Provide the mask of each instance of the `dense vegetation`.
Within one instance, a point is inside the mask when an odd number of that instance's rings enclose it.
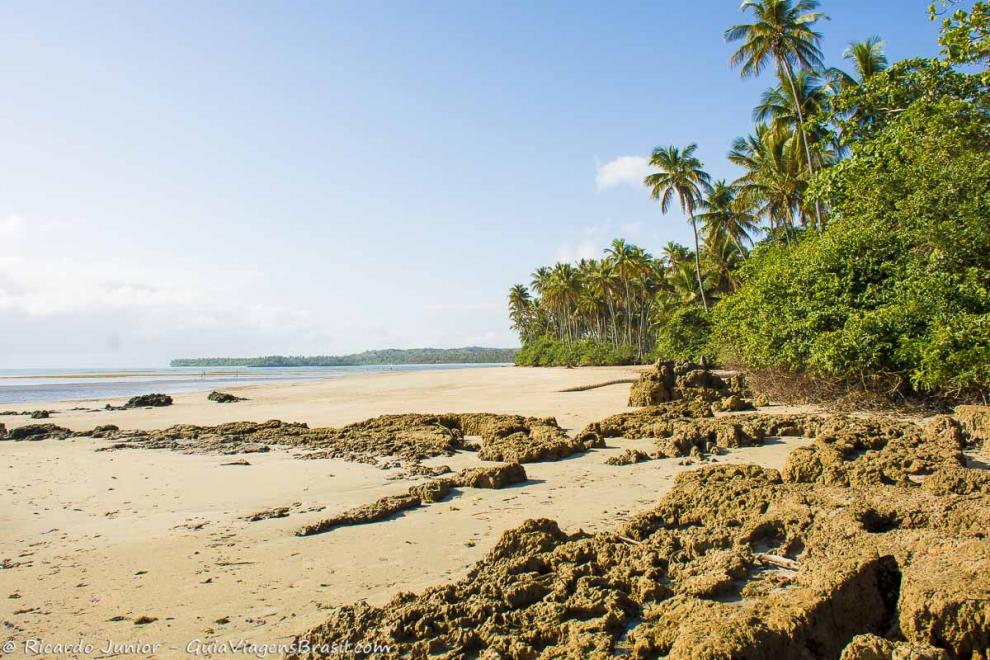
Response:
[[[247,358],[197,358],[175,359],[170,362],[171,367],[283,367],[389,365],[424,364],[459,364],[510,363],[514,361],[517,349],[471,347],[448,349],[425,348],[421,349],[390,349],[367,351],[356,354],[337,356],[271,356]]]
[[[509,293],[510,316],[524,344],[518,359],[527,364],[600,363],[584,356],[610,346],[634,357],[714,358],[742,366],[802,374],[902,393],[923,392],[955,396],[982,395],[990,383],[990,79],[990,10],[986,2],[974,2],[968,10],[932,6],[933,18],[943,12],[941,38],[943,57],[888,63],[878,36],[851,44],[845,54],[852,73],[824,65],[814,24],[823,18],[815,0],[750,0],[741,7],[752,21],[726,30],[727,40],[738,45],[730,60],[746,77],[771,68],[779,83],[764,93],[754,111],[754,133],[735,141],[727,156],[742,172],[733,182],[711,182],[692,146],[656,148],[650,163],[658,170],[643,183],[664,214],[676,201],[694,226],[694,249],[670,244],[658,258],[617,239],[602,260],[537,269],[530,290],[519,284]]]

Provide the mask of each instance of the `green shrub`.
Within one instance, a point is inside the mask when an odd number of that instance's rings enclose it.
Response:
[[[656,347],[650,356],[654,359],[660,359],[682,361],[696,361],[703,357],[712,360],[713,353],[709,346],[711,327],[711,315],[700,307],[693,305],[677,309],[658,329]]]
[[[633,364],[636,360],[636,350],[630,346],[615,347],[611,343],[594,341],[589,339],[570,342],[563,342],[550,337],[543,336],[525,343],[516,356],[516,364],[520,366],[604,366]]]
[[[720,358],[755,367],[803,371],[863,382],[879,379],[920,391],[953,395],[976,392],[990,385],[990,119],[981,106],[962,99],[915,102],[874,136],[853,146],[853,155],[823,173],[817,183],[820,194],[832,204],[833,220],[821,236],[807,235],[796,247],[760,246],[742,269],[743,285],[737,293],[722,300],[713,311],[713,344]]]

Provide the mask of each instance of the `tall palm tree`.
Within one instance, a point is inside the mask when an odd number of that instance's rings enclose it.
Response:
[[[728,42],[743,41],[730,58],[730,65],[739,67],[742,77],[758,76],[772,61],[776,66],[779,76],[788,80],[794,97],[799,97],[794,67],[812,70],[823,69],[822,54],[820,48],[821,34],[813,30],[812,25],[819,20],[827,18],[824,13],[815,11],[819,5],[818,0],[746,0],[741,7],[741,11],[751,11],[754,16],[754,23],[735,25],[726,30],[725,37]],[[805,132],[802,104],[796,103],[798,123],[795,127],[795,132],[800,133],[809,174],[813,174],[816,170]],[[822,229],[821,206],[816,198],[815,209],[817,226]]]
[[[822,126],[811,126],[799,132],[794,129],[800,124],[802,115],[806,120],[822,117],[827,113],[832,98],[833,86],[822,81],[822,77],[807,71],[799,71],[795,78],[797,95],[785,79],[781,79],[780,84],[769,89],[762,94],[759,104],[753,109],[753,119],[759,123],[768,123],[772,130],[789,135],[789,139],[796,143],[794,148],[799,151],[805,142],[811,151],[812,159],[816,167],[821,167],[832,163],[841,148],[838,144],[829,144],[833,136]],[[810,176],[812,170],[805,173]]]
[[[580,293],[580,282],[577,270],[570,263],[558,263],[553,268],[544,289],[543,298],[558,316],[561,329],[561,339],[565,338],[574,339],[574,314]]]
[[[719,180],[714,183],[700,205],[703,212],[696,214],[704,229],[706,245],[724,236],[735,245],[740,255],[745,255],[744,241],[752,242],[751,234],[757,231],[758,227],[749,206],[737,197],[737,188],[723,180]]]
[[[536,269],[531,276],[531,285],[534,292],[538,295],[542,296],[547,283],[548,283],[551,273],[548,267],[543,266]]]
[[[653,151],[649,164],[661,171],[648,175],[644,180],[645,185],[650,188],[651,198],[659,200],[662,213],[667,214],[672,200],[676,195],[683,212],[688,215],[693,229],[695,246],[695,264],[699,292],[704,308],[708,311],[708,304],[705,295],[700,262],[700,252],[697,223],[694,213],[701,201],[704,193],[709,188],[710,176],[704,171],[702,162],[694,155],[697,148],[697,144],[690,144],[682,150],[672,146],[657,148]]]
[[[631,344],[631,317],[632,313],[630,289],[630,283],[635,273],[634,254],[635,247],[629,244],[623,239],[614,239],[609,248],[605,250],[612,267],[623,286],[626,312],[625,320],[626,328],[626,342]]]
[[[614,294],[616,290],[616,277],[613,272],[611,264],[606,258],[602,260],[593,262],[585,281],[589,294],[603,301],[608,312],[612,330],[612,338],[613,344],[618,344],[618,337],[614,301]]]

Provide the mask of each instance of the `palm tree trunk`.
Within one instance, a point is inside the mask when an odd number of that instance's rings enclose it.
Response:
[[[617,346],[618,336],[618,331],[617,326],[614,306],[611,295],[610,293],[606,293],[611,319],[612,331],[612,342],[614,346]]]
[[[626,330],[626,343],[631,345],[631,302],[630,298],[628,278],[624,278],[626,309],[626,316],[625,320]]]
[[[799,136],[803,145],[809,171],[809,176],[813,175],[815,171],[814,163],[811,154],[806,135],[804,131],[804,117],[801,105],[802,100],[798,92],[794,75],[790,62],[785,59],[783,62],[785,71],[791,87],[799,122],[801,125],[798,129]],[[816,198],[815,203],[816,224],[819,234],[822,230],[822,222],[820,201]]]
[[[700,250],[698,234],[696,221],[693,215],[691,217],[691,222],[693,229],[695,249],[695,267],[698,283],[699,291],[705,311],[709,310],[705,294],[700,265]]]

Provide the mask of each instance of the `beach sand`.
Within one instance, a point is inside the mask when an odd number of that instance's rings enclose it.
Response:
[[[326,608],[362,600],[378,605],[399,591],[415,591],[462,577],[497,541],[501,533],[532,517],[553,518],[566,530],[605,531],[652,505],[669,489],[677,472],[698,467],[674,458],[626,466],[607,466],[603,461],[627,448],[653,449],[649,440],[609,440],[609,446],[555,462],[526,464],[530,482],[501,490],[464,489],[457,497],[409,511],[385,522],[337,529],[322,535],[302,538],[292,535],[298,527],[383,496],[403,493],[411,484],[374,467],[334,460],[296,460],[288,450],[241,456],[190,455],[163,450],[96,451],[106,440],[0,442],[0,530],[0,597],[0,637],[64,642],[89,641],[99,649],[107,641],[161,643],[157,655],[181,655],[193,640],[247,640],[259,644],[282,644],[326,618]],[[495,368],[445,371],[372,374],[328,381],[230,388],[251,400],[234,404],[208,403],[204,393],[178,394],[171,408],[67,413],[80,403],[49,403],[33,406],[57,411],[48,421],[80,431],[111,422],[123,428],[159,428],[178,423],[213,424],[225,421],[278,419],[333,426],[392,412],[494,412],[555,417],[572,432],[592,421],[626,409],[628,384],[562,394],[561,389],[636,376],[637,368],[539,369]],[[718,456],[717,461],[781,467],[791,449],[808,441],[791,438]],[[485,464],[468,452],[425,462],[457,469]],[[250,522],[242,518],[270,507],[290,506],[288,517]],[[8,416],[0,418],[9,428],[32,420]],[[223,465],[244,458],[251,465]],[[139,616],[155,619],[140,626]]]

